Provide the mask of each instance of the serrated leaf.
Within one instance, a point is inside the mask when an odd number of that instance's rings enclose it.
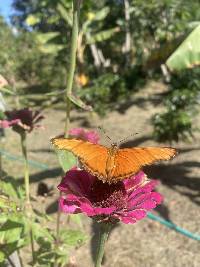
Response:
[[[60,165],[62,168],[64,172],[66,172],[74,166],[76,165],[77,161],[76,157],[71,153],[67,151],[55,149],[56,153],[57,154]]]
[[[180,71],[189,68],[193,68],[196,66],[200,65],[200,24],[199,26],[195,28],[183,42],[168,59],[166,62],[166,64],[171,71]]]
[[[78,97],[72,94],[69,95],[68,93],[68,97],[71,101],[72,102],[79,107],[87,111],[92,111],[92,107],[88,105],[87,105]]]

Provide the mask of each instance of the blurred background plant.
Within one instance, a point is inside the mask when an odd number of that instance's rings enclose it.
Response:
[[[104,115],[122,102],[130,99],[130,95],[142,88],[145,83],[152,79],[159,80],[163,78],[160,67],[188,35],[200,23],[200,15],[198,11],[199,1],[195,0],[191,4],[184,0],[156,1],[147,2],[142,0],[113,0],[109,1],[105,0],[97,3],[93,1],[83,1],[77,55],[77,66],[74,89],[77,96],[81,97],[84,101],[93,106],[95,111],[101,115]],[[1,19],[0,36],[2,40],[0,54],[0,71],[9,81],[13,91],[19,96],[19,102],[23,104],[49,106],[58,104],[63,96],[67,78],[66,74],[69,61],[68,55],[72,22],[72,2],[68,0],[55,0],[31,1],[13,0],[12,4],[14,9],[11,18],[11,26]],[[192,118],[194,114],[191,109],[194,105],[187,105],[187,111],[177,113],[173,108],[169,108],[170,96],[180,94],[184,90],[184,95],[188,97],[186,90],[190,86],[195,70],[185,71],[189,74],[176,73],[172,75],[172,80],[167,84],[169,92],[167,100],[162,103],[167,106],[167,113],[158,115],[154,121],[155,132],[154,136],[159,140],[177,140],[183,137],[182,132],[192,132]],[[186,75],[188,83],[176,85],[175,80],[182,82],[182,75]],[[190,94],[190,98],[195,98],[195,94]],[[167,132],[172,130],[171,138]],[[199,85],[194,85],[197,91]]]

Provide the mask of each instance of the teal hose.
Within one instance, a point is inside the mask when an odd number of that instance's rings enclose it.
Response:
[[[176,231],[183,235],[195,240],[200,241],[200,235],[194,234],[178,226],[171,222],[164,219],[149,212],[147,215],[148,218],[152,220],[156,221],[171,229]],[[0,154],[1,154],[6,158],[9,160],[23,162],[23,158],[20,156],[16,156],[9,153],[1,149],[0,150]],[[46,170],[50,168],[49,167],[47,164],[36,162],[38,161],[29,160],[28,162],[30,166],[40,169]]]
[[[169,228],[174,230],[182,234],[183,235],[184,235],[195,240],[200,241],[200,235],[194,234],[178,226],[171,222],[164,219],[149,212],[147,215],[148,217],[149,218],[155,221],[157,221],[162,224]]]
[[[16,156],[5,151],[1,149],[0,150],[0,154],[9,160],[14,161],[24,162],[24,161],[23,157],[18,155]],[[38,162],[33,160],[28,160],[29,165],[38,169],[42,169],[45,170],[49,169],[49,166],[43,163]]]

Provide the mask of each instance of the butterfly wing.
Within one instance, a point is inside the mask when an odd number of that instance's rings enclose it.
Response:
[[[89,143],[91,142],[75,139],[59,138],[55,138],[51,140],[54,146],[55,145],[58,149],[67,150],[71,152],[76,156],[77,156],[85,169],[93,175],[94,175],[98,176],[101,180],[101,178],[106,176],[106,164],[108,156],[108,149],[105,147],[97,144]]]
[[[162,148],[158,147],[140,147],[136,148],[133,148],[119,149],[116,154],[115,157],[115,168],[112,175],[111,179],[114,181],[118,181],[128,177],[138,172],[143,166],[151,164],[157,161],[164,160],[168,160],[176,154],[176,150],[172,148],[168,148],[166,147]]]

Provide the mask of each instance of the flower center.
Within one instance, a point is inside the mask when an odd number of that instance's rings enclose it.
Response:
[[[127,202],[127,196],[125,188],[123,182],[119,182],[114,184],[103,183],[102,181],[98,180],[96,180],[93,184],[91,190],[90,197],[91,195],[91,200],[96,207],[102,207],[104,208],[114,206],[118,209],[121,209],[125,207]]]

